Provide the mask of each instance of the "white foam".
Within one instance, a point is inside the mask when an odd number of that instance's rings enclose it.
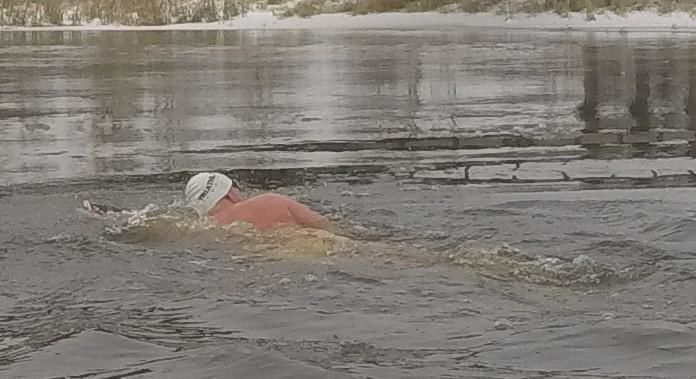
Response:
[[[475,243],[466,243],[449,253],[448,257],[454,264],[470,267],[480,274],[490,277],[505,280],[515,279],[534,284],[566,287],[604,285],[632,280],[646,273],[643,268],[626,267],[618,269],[600,263],[585,255],[579,255],[569,260],[556,257],[540,256],[530,256],[523,253],[506,245],[488,247]]]
[[[222,22],[178,24],[155,26],[143,26],[103,25],[98,19],[80,26],[3,27],[3,30],[36,30],[77,31],[126,30],[233,30],[256,29],[329,29],[440,29],[470,27],[505,28],[543,30],[594,30],[617,31],[665,31],[696,32],[696,19],[686,12],[676,12],[669,14],[662,14],[652,11],[631,12],[624,15],[607,12],[596,14],[595,19],[589,22],[585,13],[572,13],[565,17],[552,13],[545,13],[533,15],[515,14],[510,17],[491,13],[442,13],[432,12],[410,13],[385,13],[354,16],[347,14],[326,14],[305,18],[292,17],[286,18],[278,18],[269,10],[255,10],[242,17]]]

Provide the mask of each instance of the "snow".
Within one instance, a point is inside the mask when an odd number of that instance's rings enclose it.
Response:
[[[428,29],[443,29],[469,27],[544,30],[560,30],[571,31],[576,30],[650,32],[696,32],[696,19],[687,13],[679,12],[663,15],[650,11],[636,12],[620,15],[607,12],[594,15],[596,19],[589,22],[585,13],[571,13],[567,18],[551,13],[532,15],[516,14],[509,18],[504,15],[489,13],[472,14],[466,13],[440,13],[434,12],[412,13],[385,13],[355,16],[344,14],[326,14],[305,18],[292,17],[288,18],[277,18],[269,11],[258,10],[230,21],[207,23],[176,24],[157,26],[140,26],[102,25],[98,20],[79,26],[0,27],[4,30],[88,31],[115,30],[229,30],[262,29],[400,29],[405,30]]]

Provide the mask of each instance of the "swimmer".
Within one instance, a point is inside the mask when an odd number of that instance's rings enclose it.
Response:
[[[237,221],[246,222],[261,230],[268,230],[280,227],[295,227],[321,229],[336,233],[340,232],[333,224],[317,213],[300,203],[283,195],[272,193],[262,194],[246,199],[241,195],[239,183],[222,174],[213,172],[198,173],[190,179],[186,185],[184,193],[186,204],[197,211],[202,216],[209,216],[217,225],[227,225]]]

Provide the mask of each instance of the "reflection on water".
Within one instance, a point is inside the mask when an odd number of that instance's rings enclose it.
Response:
[[[593,40],[583,48],[584,82],[585,98],[578,108],[580,118],[585,124],[583,132],[595,137],[586,139],[589,143],[583,144],[588,150],[588,156],[597,158],[628,157],[693,156],[694,133],[693,129],[696,106],[693,101],[694,87],[693,77],[694,49],[687,41],[660,41],[654,44],[642,42],[603,43]]]
[[[367,149],[381,150],[380,141],[398,137],[417,139],[426,137],[510,134],[530,138],[536,146],[575,144],[582,146],[588,158],[692,156],[696,107],[694,49],[688,40],[675,40],[668,36],[647,40],[589,34],[554,34],[464,30],[455,32],[202,31],[160,32],[5,32],[0,35],[0,137],[4,148],[0,154],[0,181],[5,184],[98,175],[137,174],[218,168],[290,168],[376,162],[359,151],[298,151],[290,153],[278,145],[330,141],[373,141]],[[271,145],[270,150],[247,152],[235,146]],[[388,160],[392,153],[377,154]]]

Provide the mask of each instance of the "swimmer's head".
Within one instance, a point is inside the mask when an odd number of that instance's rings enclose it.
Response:
[[[209,211],[213,209],[217,203],[229,194],[232,187],[239,188],[239,183],[220,173],[208,172],[200,173],[190,178],[186,185],[184,193],[186,205],[192,207],[201,215],[207,215]]]

